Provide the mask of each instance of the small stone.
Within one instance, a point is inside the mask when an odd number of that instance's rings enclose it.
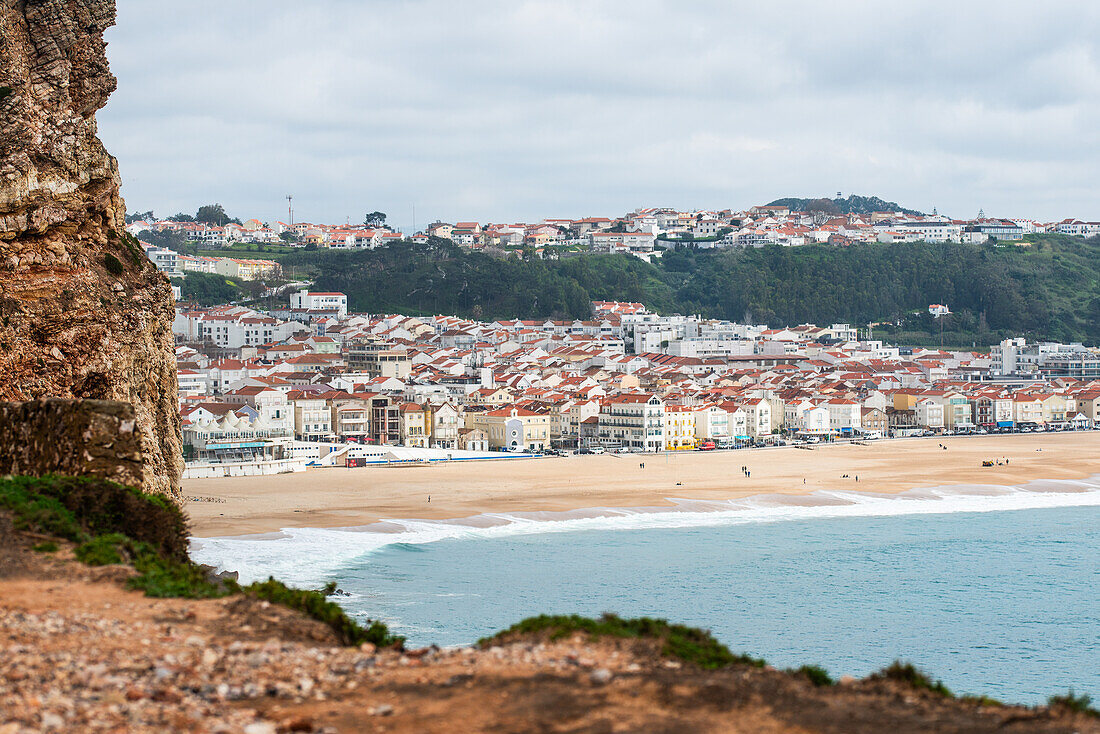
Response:
[[[309,678],[302,678],[299,682],[299,687],[303,694],[307,695],[313,690],[314,684],[313,680]]]
[[[42,727],[47,730],[60,729],[64,726],[64,721],[62,717],[51,712],[47,712],[42,714]]]
[[[205,645],[205,641],[203,638],[196,635],[193,635],[186,638],[185,644],[192,647],[202,647]]]
[[[264,722],[255,722],[245,726],[243,730],[244,734],[276,734],[277,729],[275,725],[269,722]]]
[[[219,657],[217,653],[212,648],[208,648],[203,651],[202,661],[205,666],[213,666],[218,661]]]
[[[387,704],[381,704],[375,707],[372,707],[369,711],[370,715],[381,716],[388,716],[394,714],[394,706]]]
[[[605,668],[599,668],[591,672],[589,677],[592,683],[596,685],[605,685],[611,681],[613,677],[611,671]]]
[[[364,642],[359,647],[360,651],[368,655],[373,655],[377,649],[375,645],[368,642]]]

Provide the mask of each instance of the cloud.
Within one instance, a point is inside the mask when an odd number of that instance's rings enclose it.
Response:
[[[120,87],[100,117],[100,136],[120,161],[129,206],[168,214],[218,200],[237,216],[281,217],[287,193],[294,193],[298,218],[335,222],[380,208],[406,228],[432,219],[498,221],[621,213],[639,206],[744,207],[784,195],[877,194],[913,206],[967,217],[983,206],[988,213],[1049,219],[1100,217],[1094,180],[1100,157],[1100,6],[1056,0],[1045,3],[833,0],[832,4],[794,0],[755,4],[602,0],[447,2],[443,0],[319,0],[306,4],[284,0],[169,3],[118,0],[119,26],[109,32],[109,55]]]

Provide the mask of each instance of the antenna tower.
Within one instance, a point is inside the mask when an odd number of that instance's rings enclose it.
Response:
[[[294,224],[294,219],[293,208],[292,204],[293,196],[287,194],[288,208],[289,223],[292,228]]]

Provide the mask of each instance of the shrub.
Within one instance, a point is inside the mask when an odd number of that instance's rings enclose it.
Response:
[[[368,626],[364,628],[347,616],[343,609],[333,602],[327,600],[324,591],[304,590],[291,588],[271,577],[266,581],[255,583],[243,588],[244,593],[303,612],[310,617],[325,623],[333,629],[342,643],[348,645],[357,645],[368,642],[380,647],[395,645],[400,646],[405,639],[391,635],[383,622],[368,620]]]
[[[1053,708],[1061,708],[1080,713],[1086,714],[1092,716],[1100,717],[1100,711],[1091,706],[1092,700],[1090,696],[1086,694],[1075,695],[1073,689],[1070,689],[1067,694],[1051,696],[1048,700],[1048,705]]]
[[[127,584],[151,597],[213,598],[243,593],[294,609],[330,626],[342,643],[352,645],[370,642],[379,646],[402,646],[403,638],[391,635],[384,623],[370,620],[365,628],[346,615],[342,608],[325,598],[336,588],[332,583],[322,591],[292,589],[274,579],[244,587],[232,580],[212,578],[205,569],[192,562],[187,555],[188,533],[186,521],[180,509],[164,497],[149,494],[105,480],[51,475],[43,477],[0,477],[0,507],[11,511],[15,528],[52,535],[76,542],[75,556],[87,565],[130,564],[139,572]]]
[[[133,558],[132,540],[117,532],[104,535],[98,536],[78,546],[74,551],[76,558],[87,565],[98,566],[120,564]]]
[[[822,687],[831,686],[836,683],[824,667],[816,665],[804,665],[792,672],[796,674],[800,674],[804,676],[816,687]]]
[[[646,618],[623,619],[613,614],[605,614],[596,620],[575,615],[566,616],[544,615],[526,619],[490,638],[483,639],[478,643],[483,647],[514,634],[534,634],[549,632],[552,640],[560,639],[576,632],[584,633],[594,637],[609,636],[624,638],[653,639],[662,641],[661,654],[695,664],[704,669],[715,669],[734,664],[747,664],[762,668],[765,661],[733,653],[718,641],[707,631],[681,625],[669,624],[666,620]]]
[[[928,690],[949,698],[954,698],[953,694],[940,680],[932,681],[930,677],[911,663],[896,661],[888,667],[872,675],[871,679],[886,680],[892,680],[905,683],[915,688]]]
[[[187,561],[188,535],[185,517],[177,506],[164,497],[153,495],[103,479],[52,475],[43,477],[14,477],[0,481],[0,505],[14,510],[17,527],[63,538],[81,544],[95,536],[113,533],[120,533],[136,541],[150,544],[156,552],[180,562]]]
[[[31,549],[37,552],[50,553],[58,552],[59,548],[58,543],[51,541],[46,541],[35,544]]]
[[[124,268],[121,262],[116,256],[110,253],[106,253],[104,256],[104,266],[109,272],[117,276],[122,274],[124,272]]]

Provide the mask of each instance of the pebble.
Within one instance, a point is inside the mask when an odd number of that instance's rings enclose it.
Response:
[[[394,714],[394,707],[389,704],[380,704],[380,705],[373,707],[369,710],[370,714],[376,716],[388,716]]]
[[[611,681],[613,676],[610,670],[603,668],[599,668],[592,671],[589,677],[592,683],[598,685],[605,685]]]

